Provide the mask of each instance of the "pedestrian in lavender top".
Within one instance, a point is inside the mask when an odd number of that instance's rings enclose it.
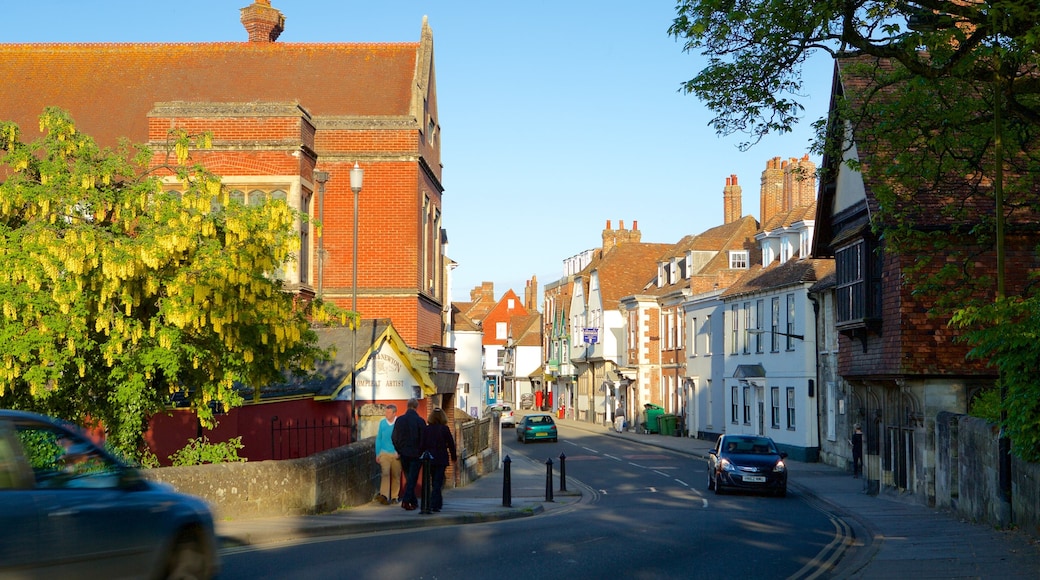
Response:
[[[431,479],[430,509],[435,512],[440,512],[443,506],[443,497],[442,492],[445,481],[446,470],[450,462],[455,462],[457,459],[456,444],[449,427],[446,413],[439,407],[434,409],[429,418],[428,423],[422,432],[420,449],[421,453],[429,452],[432,457],[430,461]]]

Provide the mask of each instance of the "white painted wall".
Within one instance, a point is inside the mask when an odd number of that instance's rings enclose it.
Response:
[[[455,357],[456,371],[459,375],[457,390],[457,407],[469,413],[476,409],[474,416],[478,416],[484,405],[483,359],[482,333],[477,331],[453,332],[453,343],[456,350]],[[465,385],[468,385],[468,394],[466,390]]]

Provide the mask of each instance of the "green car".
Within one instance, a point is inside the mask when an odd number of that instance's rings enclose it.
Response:
[[[525,416],[516,425],[517,440],[526,443],[535,440],[549,440],[554,442],[558,441],[557,427],[551,415],[547,414],[530,414]]]

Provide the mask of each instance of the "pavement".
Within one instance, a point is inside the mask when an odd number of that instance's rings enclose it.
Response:
[[[858,579],[951,578],[1040,579],[1040,541],[1019,530],[998,530],[993,527],[970,522],[952,513],[924,506],[913,499],[886,493],[871,495],[865,492],[865,481],[828,464],[788,461],[789,489],[846,523],[838,529],[844,548],[831,551],[827,564],[831,568],[821,574],[811,569],[798,576]],[[551,484],[547,483],[548,466],[522,457],[509,462],[509,501],[507,506],[503,468],[466,486],[445,489],[443,511],[428,514],[372,503],[321,515],[217,521],[217,531],[224,547],[281,543],[315,537],[357,534],[399,529],[486,522],[538,515],[575,506],[582,501],[582,483],[567,477],[566,491],[560,491],[559,466],[553,464]],[[695,439],[651,434],[618,433],[606,427],[560,418],[559,425],[616,437],[696,457],[705,457],[713,442]],[[705,486],[697,491],[709,494]]]

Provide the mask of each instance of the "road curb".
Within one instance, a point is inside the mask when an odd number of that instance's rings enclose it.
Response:
[[[472,512],[453,514],[416,514],[414,518],[385,520],[345,521],[316,522],[312,519],[303,525],[290,529],[264,529],[263,524],[259,524],[257,529],[245,532],[227,533],[218,536],[218,545],[223,549],[289,542],[320,537],[347,536],[368,533],[465,524],[484,523],[529,517],[545,512],[543,505],[529,503],[517,507],[490,512]],[[333,513],[315,517],[324,517],[334,520],[337,514]]]

